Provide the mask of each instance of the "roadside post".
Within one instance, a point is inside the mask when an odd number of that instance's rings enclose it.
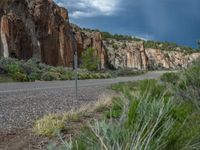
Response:
[[[75,32],[73,32],[73,43],[74,57],[74,66],[75,80],[75,90],[76,100],[78,100],[78,75],[77,71],[78,67],[78,59],[77,46],[75,40],[76,42],[76,37],[75,39],[76,35],[75,37]]]
[[[78,61],[77,52],[77,48],[74,54],[74,62],[75,76],[75,84],[76,96],[76,100],[78,100],[78,75],[77,71]]]

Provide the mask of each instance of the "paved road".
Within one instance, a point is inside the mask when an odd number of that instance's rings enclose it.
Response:
[[[9,131],[11,130],[24,128],[31,125],[34,121],[36,119],[46,114],[51,113],[59,113],[67,111],[74,107],[78,107],[83,104],[87,102],[97,100],[100,95],[110,91],[105,88],[108,86],[115,83],[147,79],[157,78],[164,73],[164,71],[156,72],[150,72],[146,74],[134,77],[121,77],[113,79],[88,80],[82,80],[78,82],[79,88],[79,99],[77,102],[75,99],[74,85],[74,81],[59,81],[45,82],[23,83],[4,83],[0,84],[0,132],[5,131]]]

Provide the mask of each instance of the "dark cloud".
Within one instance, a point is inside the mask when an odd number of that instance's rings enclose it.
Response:
[[[79,25],[83,27],[98,28],[104,31],[108,31],[113,33],[117,33],[133,35],[155,40],[167,41],[176,42],[182,45],[196,46],[196,40],[200,38],[200,12],[199,14],[200,6],[200,0],[131,0],[121,1],[117,1],[120,3],[114,14],[106,15],[101,12],[102,14],[95,15],[87,17],[83,15],[78,18],[71,18],[71,22],[77,23]],[[66,7],[68,7],[71,14],[75,10],[85,11],[79,6],[73,5],[73,7],[68,4]],[[66,0],[62,0],[63,4]],[[88,0],[83,0],[84,1]]]

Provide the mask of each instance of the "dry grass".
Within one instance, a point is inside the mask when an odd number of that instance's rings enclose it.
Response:
[[[62,114],[49,114],[45,116],[41,119],[37,120],[35,124],[33,129],[34,133],[41,136],[52,137],[57,135],[63,130],[69,130],[69,128],[67,126],[68,123],[76,123],[81,121],[81,117],[88,116],[92,118],[93,115],[98,112],[102,112],[105,108],[107,108],[111,107],[112,103],[113,95],[111,94],[105,94],[101,96],[99,100],[82,106],[82,107],[76,110],[72,110]]]
[[[34,132],[38,135],[46,136],[51,137],[57,135],[60,131],[65,129],[65,122],[64,117],[61,116],[56,114],[50,114],[46,116],[45,116],[41,119],[37,121],[36,122],[34,128]]]
[[[87,114],[93,113],[96,112],[100,112],[106,108],[109,108],[112,104],[112,100],[114,96],[114,95],[111,94],[107,95],[109,94],[106,94],[102,95],[98,101],[92,102],[87,104],[83,106],[78,110],[77,111],[78,113]]]

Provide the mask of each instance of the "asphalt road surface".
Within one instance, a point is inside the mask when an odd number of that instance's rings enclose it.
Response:
[[[82,80],[78,81],[78,86],[79,98],[80,99],[76,100],[75,95],[75,81],[57,81],[45,82],[21,83],[1,83],[0,86],[0,132],[8,132],[12,130],[25,128],[29,126],[37,119],[49,113],[60,113],[68,111],[73,108],[77,108],[86,103],[92,101],[96,100],[103,94],[110,91],[106,88],[110,85],[115,83],[132,81],[148,79],[157,78],[161,76],[166,71],[158,71],[154,72],[149,72],[143,75],[132,77],[122,77],[111,79],[87,80]]]

